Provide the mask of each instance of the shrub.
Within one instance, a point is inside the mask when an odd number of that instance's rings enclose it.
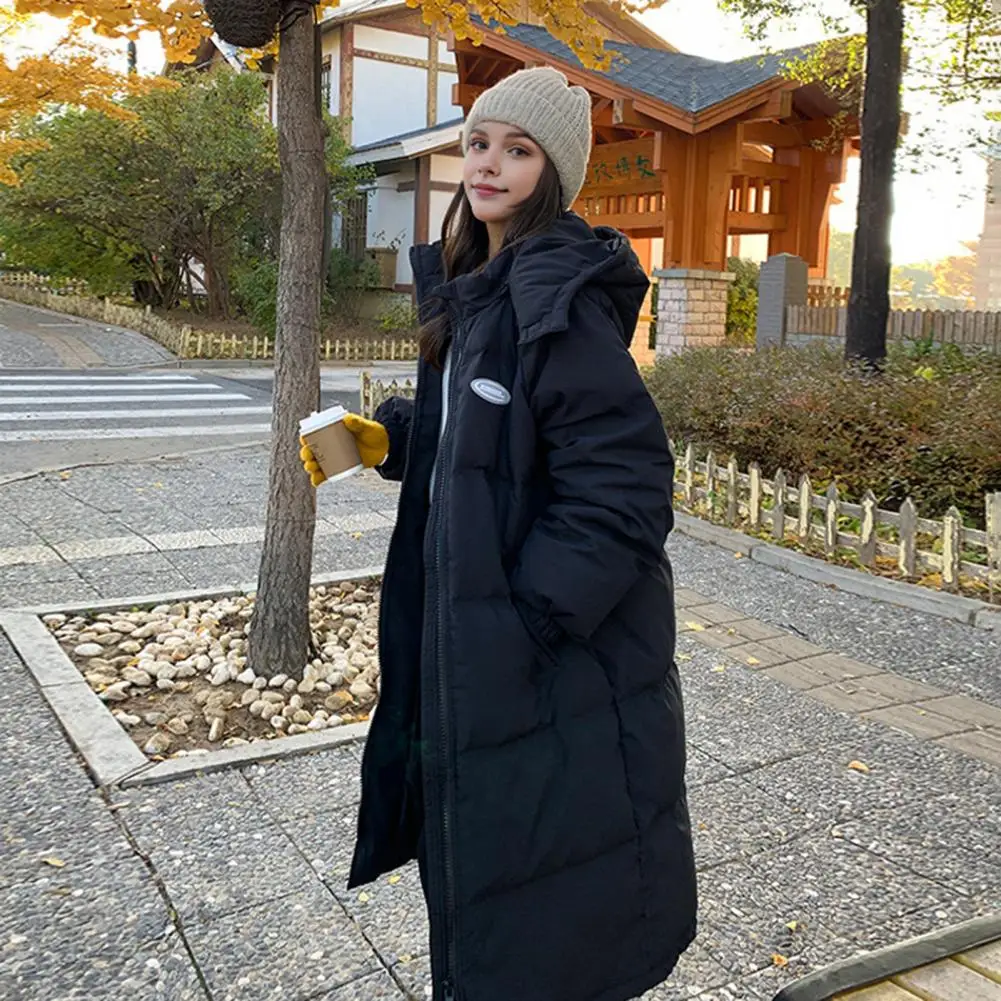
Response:
[[[825,348],[775,350],[743,354],[725,348],[692,350],[660,361],[647,372],[648,384],[672,438],[712,448],[724,459],[734,454],[742,468],[756,460],[767,477],[781,467],[794,480],[806,472],[820,491],[834,480],[845,499],[857,502],[866,489],[872,489],[882,507],[893,510],[909,495],[924,517],[941,517],[950,505],[957,505],[969,525],[983,526],[985,493],[1001,490],[1001,357],[967,357],[952,351],[924,352],[892,348],[885,373],[876,378],[846,366],[840,354]]]
[[[275,336],[278,277],[278,266],[275,260],[259,260],[239,264],[232,271],[232,294],[235,302],[257,328],[269,336]]]
[[[759,265],[752,261],[733,257],[728,260],[726,268],[737,276],[729,288],[727,296],[726,343],[738,346],[753,345],[755,341],[758,295]]]

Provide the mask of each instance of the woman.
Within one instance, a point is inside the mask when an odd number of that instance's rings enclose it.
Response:
[[[582,188],[591,141],[590,98],[552,68],[517,72],[480,96],[465,123],[463,181],[446,217],[441,245],[413,248],[412,261],[424,322],[416,400],[387,400],[372,422],[349,417],[364,462],[403,485],[383,582],[380,633],[381,695],[365,750],[358,838],[349,885],[360,886],[418,856],[429,912],[435,1001],[625,1001],[663,981],[695,934],[695,877],[685,791],[683,710],[674,652],[673,588],[664,543],[671,526],[672,460],[662,425],[627,349],[648,283],[625,239],[610,229],[593,231],[568,209]],[[306,449],[304,458],[316,484],[324,479]]]

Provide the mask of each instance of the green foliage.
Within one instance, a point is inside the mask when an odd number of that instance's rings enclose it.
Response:
[[[955,349],[914,345],[891,348],[884,376],[872,377],[844,364],[841,354],[821,348],[742,353],[726,349],[693,350],[661,360],[647,374],[648,384],[672,438],[696,442],[724,457],[734,454],[743,468],[755,460],[769,477],[780,467],[794,480],[806,472],[820,491],[835,480],[844,498],[857,502],[866,489],[872,489],[883,508],[894,509],[910,495],[924,517],[940,517],[955,503],[970,524],[983,526],[985,493],[1001,490],[1001,363],[996,356],[964,356]]]
[[[232,285],[232,292],[235,303],[259,330],[268,335],[274,337],[276,329],[277,293],[278,285],[278,263],[271,259],[253,261],[241,261],[233,268]]]
[[[332,248],[324,286],[323,311],[325,319],[348,325],[357,324],[361,317],[361,309],[366,290],[374,288],[378,280],[378,267],[368,260],[357,260],[339,248]]]
[[[400,297],[377,317],[376,321],[380,331],[387,333],[411,333],[418,327],[418,311],[409,298]]]
[[[851,272],[854,237],[853,233],[845,232],[831,229],[830,234],[827,267],[827,277],[838,287],[845,288],[851,286]]]
[[[726,334],[727,343],[739,346],[752,345],[755,341],[758,298],[758,290],[759,266],[753,261],[732,257],[727,261],[727,270],[737,275],[728,290],[727,299]]]

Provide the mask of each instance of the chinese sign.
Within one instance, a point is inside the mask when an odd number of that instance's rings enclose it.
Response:
[[[641,139],[625,142],[594,145],[588,166],[585,187],[603,187],[611,185],[620,185],[627,186],[656,179],[659,175],[653,168],[653,139]]]

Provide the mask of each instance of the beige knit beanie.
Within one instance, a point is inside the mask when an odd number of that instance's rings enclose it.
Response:
[[[541,147],[553,164],[560,179],[564,209],[568,209],[576,199],[584,183],[592,140],[590,95],[583,87],[569,85],[564,74],[550,66],[517,71],[478,96],[464,124],[462,142],[463,152],[468,149],[471,131],[482,122],[493,121],[516,126],[521,129]]]

